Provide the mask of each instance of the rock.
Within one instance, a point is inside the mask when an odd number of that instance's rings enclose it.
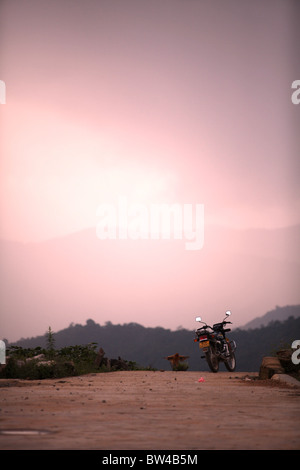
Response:
[[[41,355],[37,355],[32,357],[26,358],[26,363],[28,363],[34,361],[44,361],[45,359],[45,355],[43,354],[39,354]]]
[[[95,360],[95,365],[100,368],[105,367],[107,371],[114,370],[128,370],[129,368],[127,362],[122,359],[119,356],[118,359],[109,359],[105,357],[105,353],[103,349],[101,347],[98,352],[97,356]]]
[[[277,381],[286,383],[287,384],[292,385],[296,387],[300,387],[300,381],[293,377],[287,374],[274,374],[271,379],[273,380],[277,380]]]
[[[53,360],[45,361],[44,359],[43,361],[39,361],[37,364],[38,367],[42,366],[46,366],[51,367],[55,365],[57,363]]]
[[[269,379],[275,374],[281,374],[285,373],[285,372],[278,358],[276,357],[264,357],[261,364],[259,374],[259,379]]]
[[[95,364],[97,367],[101,367],[103,365],[103,361],[105,357],[105,353],[102,347],[101,346],[98,352],[97,356],[95,360]]]
[[[293,350],[291,349],[283,349],[276,352],[276,353],[281,365],[284,369],[286,373],[292,373],[300,371],[300,364],[295,364],[292,362],[292,358]]]
[[[119,357],[118,359],[111,359],[110,362],[111,368],[114,370],[128,370],[128,366],[126,362]]]
[[[105,357],[105,353],[102,347],[100,347],[96,358],[94,364],[95,362],[96,367],[100,367],[98,368],[105,367],[108,371],[111,368],[110,359],[109,359]]]

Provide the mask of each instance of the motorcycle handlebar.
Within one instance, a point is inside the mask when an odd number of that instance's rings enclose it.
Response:
[[[212,326],[205,324],[205,326],[203,326],[197,329],[196,331],[202,330],[203,329],[210,328],[212,331],[214,328]],[[225,324],[232,324],[232,322],[228,321],[224,321],[222,322],[225,326]],[[225,331],[229,331],[231,330],[227,330]]]

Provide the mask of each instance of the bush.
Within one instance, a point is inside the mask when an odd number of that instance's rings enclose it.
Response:
[[[7,365],[0,371],[0,378],[13,378],[37,380],[51,378],[58,378],[83,374],[97,371],[94,363],[97,354],[95,350],[96,344],[92,343],[85,346],[72,346],[63,348],[59,350],[49,349],[42,349],[41,347],[31,348],[24,348],[17,346],[13,346],[8,349]],[[35,356],[43,355],[42,359]]]
[[[39,362],[40,361],[33,360],[29,362],[21,361],[14,358],[10,357],[7,362],[6,366],[0,373],[0,378],[5,378],[37,380],[52,378],[58,378],[75,375],[78,375],[78,373],[75,366],[71,363],[59,361]]]
[[[44,349],[40,347],[32,348],[23,348],[19,346],[12,346],[7,349],[8,354],[6,366],[0,372],[0,378],[7,378],[36,380],[66,377],[90,373],[109,372],[117,370],[146,370],[133,361],[113,360],[107,360],[107,364],[104,364],[100,367],[96,365],[97,351],[96,353],[97,343],[91,343],[84,345],[67,346],[55,351],[53,347],[53,343],[51,343],[51,348]]]

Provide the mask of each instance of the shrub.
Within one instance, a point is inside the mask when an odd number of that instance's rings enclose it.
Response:
[[[95,372],[96,370],[94,363],[96,357],[95,342],[84,346],[72,346],[63,348],[59,350],[49,349],[42,349],[41,347],[31,348],[24,348],[17,346],[11,346],[8,350],[7,364],[0,372],[0,378],[13,378],[37,380],[49,378],[57,378]],[[39,355],[43,355],[42,360],[34,358]]]

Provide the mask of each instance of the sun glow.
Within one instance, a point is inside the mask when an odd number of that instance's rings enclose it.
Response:
[[[161,172],[150,170],[145,167],[144,169],[140,168],[111,167],[103,170],[100,174],[101,186],[99,196],[106,202],[111,202],[115,201],[120,197],[127,197],[130,203],[135,204],[149,204],[162,201],[171,198],[173,194],[173,187],[175,180],[175,176],[169,173],[165,174]]]
[[[144,168],[139,167],[111,167],[100,172],[99,177],[99,182],[101,181],[98,194],[98,203],[97,216],[101,216],[104,209],[120,207],[125,206],[119,201],[126,201],[126,208],[123,212],[132,219],[130,223],[131,229],[135,232],[137,231],[142,234],[141,238],[148,238],[149,234],[149,223],[144,211],[148,212],[152,206],[160,204],[169,204],[173,202],[175,177],[174,175]],[[120,220],[116,223],[121,230],[125,223],[127,231],[127,222]],[[113,232],[116,230],[114,226]],[[114,236],[111,238],[118,238]]]
[[[99,132],[81,125],[81,123],[50,111],[45,112],[42,108],[24,104],[16,109],[16,105],[12,104],[6,108],[6,127],[1,129],[4,136],[2,143],[3,153],[9,156],[2,162],[1,191],[2,236],[9,238],[7,234],[14,233],[25,241],[40,240],[96,226],[95,214],[99,204],[116,202],[120,196],[126,197],[131,204],[171,203],[174,198],[176,175],[158,164],[152,164],[155,155],[159,157],[159,149],[146,147],[142,142],[135,141],[133,145],[128,136],[117,132]],[[32,133],[32,122],[37,122],[37,115],[39,120]],[[30,208],[30,213],[24,211],[24,207]],[[18,139],[14,139],[13,134],[18,134]]]

